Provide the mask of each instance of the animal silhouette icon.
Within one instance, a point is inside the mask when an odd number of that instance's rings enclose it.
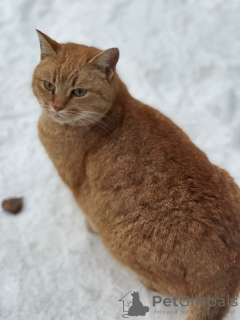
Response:
[[[141,302],[139,297],[139,293],[134,291],[131,295],[132,295],[133,298],[131,307],[129,308],[128,315],[131,316],[145,316],[146,313],[149,312],[149,307],[147,306],[143,306],[142,302]]]

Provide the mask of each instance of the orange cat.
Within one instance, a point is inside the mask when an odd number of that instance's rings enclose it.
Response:
[[[91,47],[70,43],[60,44],[38,31],[41,47],[41,61],[34,72],[32,85],[34,93],[43,109],[39,122],[39,137],[64,182],[68,185],[80,207],[86,215],[86,224],[89,230],[99,233],[106,247],[116,259],[136,272],[147,287],[171,296],[213,297],[218,300],[237,297],[239,291],[240,271],[240,190],[227,172],[210,163],[206,155],[191,142],[185,133],[170,120],[158,111],[134,99],[116,73],[115,69],[119,56],[119,51],[115,48],[104,51]],[[223,318],[228,306],[201,306],[196,304],[189,306],[188,320],[219,319]]]

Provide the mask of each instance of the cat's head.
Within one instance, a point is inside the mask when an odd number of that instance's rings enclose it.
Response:
[[[131,295],[134,297],[132,298],[138,298],[139,297],[139,293],[134,291]]]
[[[48,116],[59,123],[86,126],[90,125],[98,121],[108,112],[112,105],[115,97],[117,75],[115,69],[119,56],[119,50],[114,48],[103,51],[93,47],[89,47],[72,43],[60,44],[50,38],[41,32],[37,31],[39,37],[41,50],[41,61],[34,71],[32,85],[33,91],[41,106]]]

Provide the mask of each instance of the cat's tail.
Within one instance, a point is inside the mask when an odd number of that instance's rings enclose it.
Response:
[[[142,307],[144,308],[144,313],[147,314],[145,313],[149,312],[149,307],[147,306]]]
[[[194,296],[193,301],[189,302],[188,312],[185,320],[219,320],[223,319],[231,307],[231,312],[234,312],[234,308],[238,305],[238,298],[240,287],[240,267],[232,267],[231,269],[212,280],[210,284],[208,283],[203,291],[199,294]]]

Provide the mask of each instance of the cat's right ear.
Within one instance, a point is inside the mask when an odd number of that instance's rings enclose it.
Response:
[[[42,60],[47,57],[54,55],[55,55],[60,46],[60,44],[53,40],[49,37],[40,31],[38,30],[36,30],[39,38],[41,51],[41,60]]]

